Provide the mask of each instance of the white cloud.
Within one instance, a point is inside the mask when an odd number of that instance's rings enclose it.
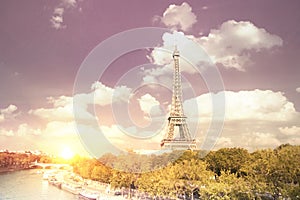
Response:
[[[300,126],[299,121],[300,113],[295,109],[294,104],[287,99],[282,92],[276,92],[269,90],[253,90],[249,91],[241,91],[237,92],[229,91],[225,91],[225,103],[226,109],[224,123],[220,137],[217,141],[215,148],[216,149],[223,147],[241,147],[253,150],[260,148],[273,148],[281,144],[288,143],[298,145],[300,144]],[[200,123],[197,135],[202,143],[204,136],[209,138],[213,136],[205,135],[210,128],[211,122],[214,119],[212,115],[212,104],[211,97],[213,96],[217,99],[222,93],[216,94],[203,94],[195,98],[184,101],[184,110],[190,126],[196,123]],[[295,124],[294,126],[290,126],[290,124]]]
[[[73,120],[73,109],[72,105],[67,105],[62,107],[46,108],[39,108],[34,110],[30,110],[29,113],[45,119],[51,120],[55,120],[68,121]]]
[[[29,113],[48,120],[59,121],[70,121],[74,120],[74,104],[76,107],[76,112],[79,114],[75,116],[80,118],[82,120],[88,120],[94,117],[88,110],[88,105],[95,105],[104,106],[109,105],[113,103],[123,102],[127,102],[131,93],[131,89],[125,86],[119,86],[115,88],[111,88],[106,86],[99,82],[95,82],[91,87],[92,91],[90,93],[86,93],[76,94],[72,97],[68,96],[61,96],[57,98],[49,97],[48,102],[54,107],[48,108],[39,108],[34,110],[30,110]]]
[[[281,144],[282,144],[278,138],[273,134],[269,133],[257,132],[253,132],[251,133],[241,134],[243,135],[241,139],[240,138],[240,143],[236,146],[240,146],[243,147],[243,146],[254,149],[263,148],[273,148],[278,146]]]
[[[206,50],[213,60],[217,63],[221,63],[224,67],[229,68],[233,68],[244,71],[244,65],[250,62],[250,53],[247,51],[252,50],[258,52],[264,49],[270,49],[276,46],[282,46],[283,41],[279,36],[268,33],[265,29],[256,27],[254,24],[248,21],[238,21],[230,20],[225,22],[217,29],[212,29],[208,35],[199,38],[195,38],[198,43]]]
[[[10,130],[0,129],[0,136],[5,136],[10,137],[15,135],[13,131],[14,130]]]
[[[100,127],[101,131],[110,142],[115,146],[124,151],[126,151],[130,149],[152,149],[152,150],[160,148],[159,143],[162,140],[163,134],[159,133],[150,138],[144,139],[139,139],[138,136],[149,135],[149,133],[143,132],[135,133],[137,132],[132,132],[128,129],[132,129],[132,127],[127,128],[127,129],[118,125],[114,125],[110,126],[102,126]]]
[[[67,122],[61,121],[51,121],[47,122],[44,128],[36,128],[26,123],[23,123],[18,126],[16,130],[12,130],[0,129],[0,135],[11,136],[23,137],[36,136],[40,136],[44,138],[53,138],[51,139],[58,138],[64,138],[62,137],[68,138],[77,137],[77,132],[76,125],[74,121]]]
[[[146,84],[153,83],[157,83],[163,85],[168,86],[169,89],[170,87],[171,89],[173,80],[172,79],[173,69],[171,68],[171,64],[167,64],[169,65],[166,65],[154,68],[148,69],[146,69],[142,71],[143,75],[142,81]]]
[[[58,8],[55,8],[52,16],[50,20],[52,27],[58,30],[59,29],[65,28],[67,26],[63,25],[63,20],[64,8],[60,7],[56,7]]]
[[[231,138],[225,137],[221,137],[217,139],[216,147],[218,148],[231,147],[233,146],[233,142],[232,142]]]
[[[239,135],[225,133],[226,136],[223,136],[217,139],[217,142],[214,148],[216,150],[220,148],[224,148],[239,147],[245,148],[251,151],[263,148],[274,148],[282,144],[283,142],[274,134],[262,132],[242,132],[238,134]]]
[[[300,137],[298,136],[299,137],[295,136],[294,137],[290,137],[286,140],[285,140],[284,144],[288,144],[286,143],[293,145],[299,145],[300,143]]]
[[[159,17],[162,23],[166,25],[167,27],[175,29],[179,29],[185,31],[189,30],[197,21],[196,16],[192,11],[192,9],[190,5],[188,3],[184,2],[180,5],[171,4],[164,12],[162,17]],[[155,18],[157,19],[158,17],[156,16]]]
[[[68,122],[54,121],[50,121],[52,122],[47,123],[46,127],[43,131],[43,135],[47,135],[53,137],[65,137],[69,136],[73,137],[76,136],[77,132],[76,125],[74,121]]]
[[[61,0],[63,5],[67,7],[75,7],[77,2],[75,1],[77,0]]]
[[[41,118],[49,120],[60,121],[71,121],[74,119],[73,114],[73,101],[72,97],[62,96],[61,96],[57,98],[49,97],[47,99],[49,104],[53,104],[51,108],[40,108],[33,110],[29,110],[28,114],[32,114]]]
[[[47,98],[48,102],[49,103],[53,104],[54,107],[65,106],[71,104],[73,100],[72,97],[66,96],[62,95],[64,96],[61,96],[57,98],[49,97]]]
[[[118,86],[114,88],[111,88],[104,85],[100,82],[96,82],[92,85],[92,89],[94,90],[94,93],[90,95],[94,95],[94,102],[95,104],[103,106],[106,105],[116,102],[124,101],[127,102],[131,93],[131,89],[125,86]]]
[[[73,8],[77,6],[77,1],[75,0],[61,0],[59,5],[55,7],[52,15],[50,19],[51,25],[51,26],[57,30],[61,29],[66,28],[66,25],[62,22],[64,22],[64,18],[63,16],[66,10]]]
[[[274,92],[270,90],[260,90],[256,89],[258,90],[234,92],[230,91],[225,91],[226,110],[225,115],[225,121],[240,120],[246,120],[253,119],[251,120],[270,121],[289,121],[293,119],[299,115],[295,109],[293,103],[287,100],[287,99],[282,92]],[[216,99],[221,93],[216,94],[204,94],[200,96],[195,99],[186,100],[184,103],[184,107],[186,114],[196,117],[201,117],[202,119],[206,119],[206,117],[211,117],[212,110],[211,95],[216,95]],[[198,107],[198,111],[195,107],[196,104]]]
[[[100,128],[103,133],[107,139],[109,139],[113,144],[120,145],[124,145],[129,141],[128,140],[127,136],[117,125],[113,125],[111,126],[101,126]],[[123,138],[127,138],[125,139]]]
[[[195,119],[197,122],[200,118],[200,120],[210,121],[212,116],[212,111],[211,94],[207,93],[199,96],[198,97],[186,100],[183,103],[184,111],[187,116],[189,116],[189,120],[194,121],[193,119]]]
[[[298,135],[300,138],[300,127],[296,126],[291,126],[293,127],[279,127],[279,131],[283,134],[289,136]]]
[[[17,106],[16,106],[12,104],[10,105],[6,108],[2,109],[0,109],[0,122],[2,122],[6,119],[8,118],[12,118],[18,115],[18,113],[16,113],[17,109]]]
[[[156,98],[147,93],[139,98],[138,101],[141,109],[145,114],[149,115],[151,114],[156,115],[160,115],[161,113],[161,111],[159,107],[160,104],[159,101],[156,100]]]
[[[20,124],[17,131],[16,130],[16,135],[19,136],[25,136],[30,134],[31,135],[41,135],[42,132],[41,129],[37,128],[38,129],[35,129],[31,127],[27,124],[25,123],[21,123],[23,124]]]
[[[248,21],[243,21],[237,22],[233,20],[225,21],[218,29],[212,29],[208,35],[209,36],[202,36],[198,37],[191,35],[186,35],[181,32],[165,33],[162,38],[163,40],[163,45],[154,49],[151,53],[149,57],[152,63],[159,65],[168,65],[172,60],[171,52],[174,50],[175,43],[177,45],[181,55],[186,55],[186,59],[180,59],[182,70],[191,73],[195,73],[196,71],[192,66],[196,66],[199,70],[204,63],[218,63],[227,68],[234,68],[241,71],[245,71],[246,64],[252,63],[251,58],[251,51],[259,52],[265,49],[270,49],[277,46],[282,46],[283,41],[279,36],[269,33],[265,29],[256,27],[254,24]]]
[[[1,110],[1,113],[4,114],[11,114],[17,110],[17,107],[16,106],[11,104],[12,105],[10,105],[6,108]]]
[[[62,16],[64,12],[64,8],[63,8],[57,7],[59,8],[55,8],[53,14],[56,15]]]
[[[0,136],[21,136],[36,135],[40,135],[42,133],[41,130],[42,129],[36,129],[31,127],[26,123],[21,123],[16,130],[9,130],[2,128],[4,129],[0,129]]]
[[[252,91],[226,92],[226,118],[231,120],[250,119],[248,118],[260,120],[279,121],[288,121],[294,118],[297,113],[292,102],[289,102],[282,92],[274,92],[270,90],[254,90]]]
[[[300,92],[300,87],[296,88],[296,90],[299,94]]]

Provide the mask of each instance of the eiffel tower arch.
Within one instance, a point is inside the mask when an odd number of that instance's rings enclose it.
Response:
[[[182,99],[181,73],[180,71],[179,60],[180,56],[179,52],[176,46],[173,55],[174,66],[173,83],[173,90],[171,106],[171,110],[170,114],[168,118],[168,125],[167,134],[161,142],[161,147],[166,149],[177,150],[197,149],[196,142],[194,138],[192,138],[186,121],[187,117],[184,115]]]

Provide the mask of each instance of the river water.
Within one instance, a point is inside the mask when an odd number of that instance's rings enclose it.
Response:
[[[78,199],[77,196],[62,190],[52,185],[49,185],[47,181],[42,179],[42,174],[36,173],[39,171],[34,169],[35,170],[25,170],[12,172],[0,173],[0,200],[71,200]]]

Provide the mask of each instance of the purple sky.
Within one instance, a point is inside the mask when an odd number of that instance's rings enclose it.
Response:
[[[231,98],[241,98],[235,102],[245,109],[245,113],[237,116],[229,110],[229,117],[225,119],[224,130],[216,148],[227,146],[241,146],[250,150],[267,147],[273,147],[282,143],[300,144],[300,55],[300,2],[296,0],[286,2],[278,0],[254,1],[239,1],[235,0],[219,1],[210,0],[206,1],[137,1],[55,0],[32,1],[2,0],[0,8],[0,119],[0,149],[37,148],[47,151],[53,150],[56,144],[70,146],[71,141],[76,140],[75,135],[59,136],[62,127],[68,127],[73,121],[48,116],[50,112],[58,113],[57,109],[67,107],[67,104],[52,105],[47,98],[52,97],[57,101],[61,96],[72,97],[75,77],[84,59],[98,44],[113,35],[128,29],[153,26],[168,28],[179,31],[194,38],[207,52],[213,59],[221,74],[226,91],[231,91],[230,97],[226,98],[230,110]],[[114,62],[100,81],[107,87],[111,87],[120,77],[134,66],[150,62],[146,56],[151,56],[155,60],[157,55],[149,50],[133,52]],[[261,41],[250,43],[252,33],[241,36],[242,40],[235,40],[235,35],[244,25],[257,32],[252,34]],[[135,98],[140,99],[143,94],[150,93],[149,102],[161,105],[168,99],[155,94],[148,89]],[[234,68],[224,62],[230,56],[235,56],[239,60],[247,59]],[[256,104],[260,104],[258,108],[248,107],[242,97]],[[138,107],[140,101],[134,100],[138,109],[129,112],[143,114],[143,108]],[[221,43],[209,37],[210,33],[221,38]],[[240,145],[236,140],[236,134],[245,139]],[[203,95],[209,91],[203,87],[197,96]],[[195,134],[204,134],[208,124],[203,123],[203,131]],[[106,104],[99,112],[107,113]],[[270,117],[270,120],[262,120],[260,116]],[[114,124],[106,125],[113,131]],[[143,124],[147,122],[147,116],[144,122],[136,122]],[[192,10],[179,10],[184,7]],[[210,43],[203,43],[206,38]],[[199,102],[205,101],[203,96]],[[225,47],[224,52],[219,49]],[[260,111],[262,115],[255,115]],[[49,111],[46,116],[45,109]],[[191,74],[191,79],[196,78]],[[169,90],[167,96],[171,96]]]

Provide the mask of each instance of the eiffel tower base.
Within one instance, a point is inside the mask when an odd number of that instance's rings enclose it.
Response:
[[[188,140],[172,139],[173,140],[168,139],[164,139],[161,141],[161,145],[162,149],[171,150],[195,150],[197,149],[196,142],[195,140]]]

